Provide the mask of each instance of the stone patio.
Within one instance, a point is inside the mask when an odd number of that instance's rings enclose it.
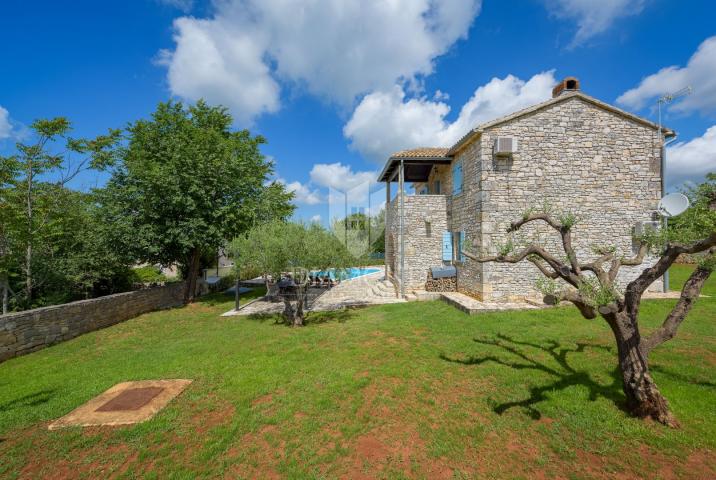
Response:
[[[337,310],[342,308],[397,303],[404,303],[408,301],[425,301],[442,300],[464,312],[471,315],[476,313],[512,310],[532,310],[546,308],[551,306],[536,303],[524,302],[482,302],[460,292],[430,292],[415,290],[407,293],[406,299],[396,298],[395,289],[391,282],[385,279],[384,267],[380,266],[380,271],[349,280],[345,280],[334,287],[323,291],[311,307],[310,311],[324,311]],[[234,310],[226,312],[222,316],[236,316],[280,314],[284,308],[283,302],[268,302],[261,299],[257,299],[242,306],[238,312]],[[674,299],[679,297],[680,292],[676,291],[665,293],[646,292],[643,299]]]
[[[396,298],[395,291],[391,283],[385,279],[384,267],[381,266],[379,271],[352,279],[342,281],[337,285],[330,289],[323,291],[313,304],[309,311],[325,311],[336,310],[344,308],[392,303],[404,303],[406,300]],[[241,307],[238,312],[234,310],[224,313],[223,316],[265,315],[281,313],[284,307],[282,302],[268,302],[261,299],[257,299]]]

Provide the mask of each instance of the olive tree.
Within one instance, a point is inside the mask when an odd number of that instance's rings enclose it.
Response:
[[[263,276],[267,281],[267,288],[283,279],[292,281],[290,291],[280,295],[284,303],[284,321],[291,326],[303,326],[310,285],[310,275],[312,271],[326,271],[331,268],[339,274],[351,263],[351,257],[342,242],[333,234],[318,224],[307,224],[276,221],[272,221],[255,226],[246,235],[236,238],[231,245],[231,252],[238,268],[254,272]]]
[[[654,231],[635,239],[639,246],[636,254],[630,257],[619,256],[613,248],[595,248],[595,258],[586,261],[578,258],[573,245],[573,229],[576,218],[572,215],[554,215],[548,212],[537,213],[529,211],[507,228],[508,233],[518,232],[524,225],[542,221],[560,236],[564,257],[553,254],[538,243],[530,243],[518,250],[510,241],[497,255],[486,256],[477,255],[469,251],[463,252],[470,260],[478,262],[516,263],[528,261],[535,265],[547,280],[540,283],[539,287],[545,295],[545,303],[552,304],[564,301],[573,303],[585,319],[603,318],[612,330],[617,345],[618,359],[628,409],[636,416],[649,417],[668,426],[677,427],[678,423],[649,371],[649,355],[652,350],[675,336],[716,265],[716,175],[710,174],[708,182],[692,193],[693,205],[679,221],[684,228]],[[661,277],[681,254],[700,254],[700,261],[682,289],[678,301],[659,327],[648,335],[642,335],[639,325],[640,306],[643,294],[651,284]],[[644,269],[639,276],[628,284],[623,292],[618,288],[617,279],[621,267],[642,265],[649,251],[659,258],[654,264]]]

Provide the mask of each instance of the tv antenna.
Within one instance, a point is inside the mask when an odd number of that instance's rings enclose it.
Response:
[[[662,105],[671,103],[675,100],[682,97],[690,95],[694,92],[692,86],[687,86],[675,92],[664,94],[658,98],[657,102],[658,112],[658,140],[661,144],[660,154],[661,160],[661,192],[662,200],[666,197],[666,156],[665,143],[663,143],[662,130]],[[668,269],[663,276],[663,291],[667,293],[669,286],[669,274]],[[663,221],[663,227],[665,231],[667,227],[667,216],[662,215]]]
[[[670,103],[679,98],[693,94],[693,89],[691,86],[687,86],[677,91],[672,93],[668,93],[664,94],[658,98],[657,102],[658,110],[658,119],[659,133],[661,136],[662,126],[662,118],[661,109],[662,105]]]

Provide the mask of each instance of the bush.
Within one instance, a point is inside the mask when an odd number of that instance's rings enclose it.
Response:
[[[133,274],[135,283],[140,283],[144,284],[151,283],[163,283],[167,281],[167,277],[162,273],[160,269],[155,266],[151,265],[147,265],[133,269]]]

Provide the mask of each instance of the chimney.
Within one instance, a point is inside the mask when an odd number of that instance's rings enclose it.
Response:
[[[580,84],[579,80],[575,77],[565,77],[565,78],[553,88],[552,93],[552,97],[555,98],[565,92],[574,91],[580,90]]]

